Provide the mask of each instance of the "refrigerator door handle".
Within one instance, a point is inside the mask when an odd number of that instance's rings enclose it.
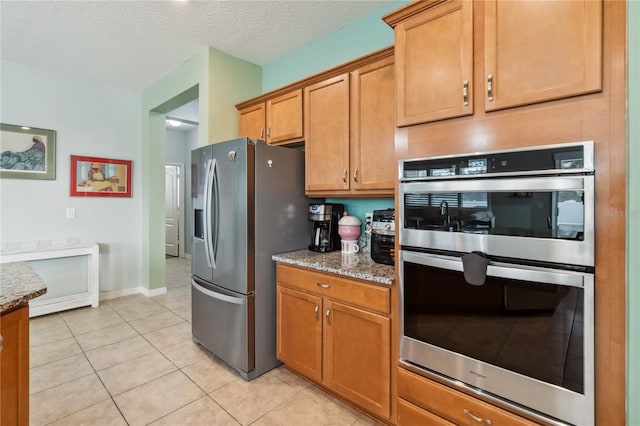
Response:
[[[206,175],[204,191],[204,230],[205,252],[205,257],[210,268],[216,268],[212,245],[212,225],[211,221],[212,205],[212,193],[215,165],[215,159],[213,160],[209,160],[206,165]]]
[[[240,297],[235,297],[226,295],[216,292],[210,290],[205,288],[200,285],[194,280],[192,280],[192,284],[194,288],[205,295],[222,301],[239,305],[244,305],[244,299]]]
[[[211,262],[215,270],[216,266],[216,262],[218,245],[220,214],[220,195],[217,165],[216,159],[213,159],[211,170],[211,184],[213,191],[213,200],[210,200],[210,207],[212,210],[214,218],[213,229],[211,229],[211,225],[210,223],[211,235],[211,241],[213,245],[211,248]]]

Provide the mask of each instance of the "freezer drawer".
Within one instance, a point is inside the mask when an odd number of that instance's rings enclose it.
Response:
[[[255,367],[254,328],[254,295],[240,295],[202,281],[194,277],[192,281],[192,332],[195,340],[239,372],[245,378]]]

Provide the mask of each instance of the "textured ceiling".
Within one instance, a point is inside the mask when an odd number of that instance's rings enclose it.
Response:
[[[390,1],[331,0],[255,1],[230,0],[224,1],[163,1],[159,0],[101,1],[24,1],[0,0],[1,37],[0,52],[3,59],[40,68],[58,71],[73,76],[107,83],[139,92],[156,82],[207,45],[237,57],[259,65],[265,65],[376,11],[394,2]]]

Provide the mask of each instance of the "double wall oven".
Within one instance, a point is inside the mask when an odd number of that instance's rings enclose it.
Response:
[[[400,161],[399,268],[401,291],[401,322],[400,361],[407,368],[535,420],[556,424],[590,425],[594,421],[594,142],[578,142],[512,150]]]

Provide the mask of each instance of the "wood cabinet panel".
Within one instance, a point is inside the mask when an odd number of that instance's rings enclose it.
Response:
[[[466,0],[455,0],[446,2],[404,20],[395,27],[396,71],[397,87],[397,125],[402,126],[473,114],[473,89],[472,85],[473,67],[473,2]]]
[[[339,191],[347,191],[349,187],[349,137],[350,133],[349,114],[349,74],[345,73],[322,82],[306,87],[304,91],[305,127],[305,187],[307,192],[328,190]]]
[[[322,377],[322,298],[279,286],[277,290],[277,355],[278,359],[302,374],[316,381],[320,381]]]
[[[390,160],[394,155],[395,117],[395,95],[394,60],[392,56],[353,71],[351,75],[351,148],[351,187],[354,191],[371,190],[388,190],[389,194],[393,193],[397,171],[397,166],[395,162]]]
[[[444,419],[418,407],[398,397],[397,404],[397,426],[414,426],[418,425],[425,426],[454,426],[454,424]]]
[[[324,367],[323,380],[325,385],[375,414],[388,418],[390,414],[390,322],[389,318],[329,300],[324,305],[325,315],[323,363]]]
[[[267,128],[267,143],[271,145],[293,140],[300,139],[303,137],[303,96],[302,89],[298,89],[267,101],[266,106]]]
[[[476,425],[483,422],[495,426],[512,426],[516,425],[531,426],[538,424],[489,404],[471,397],[467,395],[401,368],[398,368],[397,379],[397,388],[398,396],[458,425]]]
[[[328,274],[318,273],[277,263],[277,355],[287,366],[371,413],[385,419],[391,419],[391,319],[386,315],[348,305],[351,301],[346,288],[332,294],[331,289],[342,285],[354,288],[356,297],[379,297],[380,293],[361,291],[361,287],[379,288],[377,286],[347,279],[335,281],[337,277]],[[344,297],[345,303],[332,299],[337,295]],[[387,300],[386,307],[389,303],[389,293],[385,293]]]
[[[260,103],[260,104],[245,108],[239,111],[239,129],[238,133],[239,137],[248,137],[252,139],[260,139],[264,140],[265,136],[265,103]]]
[[[347,303],[386,314],[390,313],[390,287],[374,285],[325,273],[320,273],[278,263],[277,268],[277,278],[279,284],[290,286]]]
[[[0,358],[0,425],[29,425],[29,307],[27,305],[4,314],[0,318],[0,333],[3,339]]]
[[[492,97],[487,93],[484,104],[487,111],[583,94],[601,90],[602,71],[602,2],[593,0],[557,1],[507,1],[487,0],[484,6],[484,67],[487,86],[491,77]]]

